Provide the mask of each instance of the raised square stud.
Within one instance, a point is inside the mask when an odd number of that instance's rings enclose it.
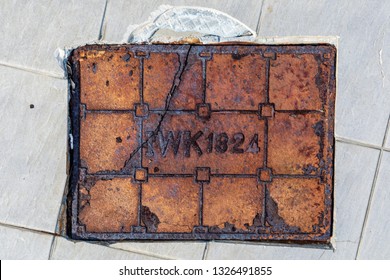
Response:
[[[149,53],[144,51],[136,51],[135,54],[135,58],[149,58]]]
[[[86,232],[86,228],[85,225],[78,225],[76,229],[78,234],[82,234]]]
[[[197,182],[210,182],[210,168],[208,167],[197,167],[196,170],[196,177],[195,177]]]
[[[194,234],[198,234],[207,233],[208,231],[208,227],[206,226],[196,226],[193,228],[193,232]]]
[[[276,53],[274,52],[264,52],[263,55],[264,58],[268,58],[274,60],[276,59]]]
[[[199,57],[206,58],[211,58],[212,57],[212,53],[208,52],[200,52],[199,55]]]
[[[199,104],[196,104],[197,117],[201,119],[209,119],[211,115],[211,104],[209,103],[203,103]]]
[[[140,182],[147,182],[148,178],[148,169],[146,168],[138,168],[135,170],[134,177],[135,181]]]
[[[271,182],[272,180],[272,170],[269,168],[259,168],[257,171],[258,182]]]
[[[146,227],[140,226],[132,226],[131,229],[133,233],[146,233]]]
[[[270,103],[259,103],[259,110],[258,115],[259,113],[259,118],[273,118],[274,116],[274,104]]]
[[[149,114],[149,107],[147,103],[142,104],[136,103],[135,105],[134,103],[135,111],[135,116],[138,117],[147,117]]]

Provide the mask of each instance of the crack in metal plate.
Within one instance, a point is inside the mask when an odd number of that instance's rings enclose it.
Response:
[[[75,239],[98,240],[204,240],[219,239],[327,243],[332,235],[335,83],[336,49],[330,45],[274,45],[219,44],[215,45],[90,45],[78,48],[72,52],[68,59],[72,145],[68,225],[69,235]]]

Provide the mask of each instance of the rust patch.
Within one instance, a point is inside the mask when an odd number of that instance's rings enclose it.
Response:
[[[240,54],[238,50],[230,55],[222,54],[214,54],[207,65],[207,73],[214,73],[207,76],[207,84],[206,93],[208,102],[210,102],[213,109],[224,110],[258,110],[258,104],[265,102],[265,74],[266,60],[262,59],[261,54],[250,54],[246,52]]]
[[[273,231],[278,231],[282,232],[285,231],[294,232],[298,232],[301,230],[297,227],[293,227],[287,224],[284,220],[279,214],[278,204],[277,203],[270,195],[268,190],[266,190],[266,221],[267,225],[272,227]]]
[[[316,57],[312,54],[277,54],[276,59],[271,62],[270,69],[270,87],[269,91],[270,95],[270,102],[275,104],[276,110],[321,110],[323,105],[322,101],[320,88],[316,85],[316,77],[320,71],[317,64]]]
[[[282,232],[284,227],[293,227],[295,231],[308,233],[315,232],[320,229],[323,222],[323,216],[325,208],[325,193],[323,184],[320,183],[318,179],[308,179],[284,178],[282,179],[276,179],[270,184],[268,188],[266,204],[267,204],[267,222],[281,228]]]
[[[155,228],[157,232],[192,232],[193,228],[198,224],[199,216],[199,186],[194,182],[192,178],[175,178],[151,177],[142,187],[142,201],[159,219],[159,226]],[[143,221],[147,227],[148,232],[149,228],[145,221]]]
[[[253,225],[254,216],[261,216],[263,213],[263,186],[257,182],[257,178],[213,178],[210,183],[204,186],[203,220],[203,224],[212,226],[211,231],[218,231],[219,228],[224,232],[231,230],[232,232],[248,230],[249,227]]]
[[[133,105],[138,99],[139,81],[139,60],[134,58],[134,52],[129,52],[123,48],[114,53],[96,50],[89,50],[80,51],[80,57],[79,61],[80,67],[80,95],[81,103],[85,105],[87,109],[91,110],[106,109],[116,110],[123,109],[133,109]]]
[[[151,232],[152,233],[157,232],[160,221],[156,214],[152,213],[148,207],[146,206],[142,206],[141,213],[141,219],[143,224],[145,225],[147,232]]]
[[[320,161],[323,157],[322,152],[322,144],[321,133],[319,136],[316,126],[321,119],[321,115],[317,113],[310,113],[300,114],[288,112],[287,113],[275,112],[274,121],[269,122],[268,151],[268,166],[272,169],[275,174],[300,174],[315,175],[320,166]]]
[[[173,82],[175,82],[175,75],[180,67],[180,58],[178,54],[174,53],[163,54],[161,53],[151,53],[148,58],[144,58],[144,74],[143,78],[144,82],[143,95],[144,102],[148,104],[150,109],[165,110],[167,93],[170,92]],[[182,110],[194,110],[197,104],[202,102],[202,76],[198,74],[202,72],[202,62],[197,58],[196,54],[189,54],[186,67],[183,71],[182,76],[182,81],[176,90],[176,92],[170,101],[168,109],[173,110],[177,109]]]
[[[68,60],[71,97],[70,102],[72,146],[72,169],[70,183],[68,230],[72,238],[100,240],[191,240],[198,239],[268,240],[310,242],[329,242],[332,232],[333,146],[336,50],[331,45],[297,45],[293,46],[232,44],[209,45],[89,45],[74,50]]]
[[[87,168],[90,174],[107,171],[119,171],[125,164],[126,160],[130,157],[131,153],[138,145],[136,137],[137,130],[133,116],[128,114],[112,114],[86,113],[84,118],[81,119],[80,152],[80,158],[83,163],[83,167]]]
[[[80,207],[79,220],[80,224],[84,225],[87,231],[92,232],[108,232],[112,231],[121,232],[131,232],[131,226],[137,224],[138,201],[137,196],[138,191],[136,185],[132,184],[128,179],[117,178],[112,180],[98,180],[90,189],[86,188],[80,188]]]

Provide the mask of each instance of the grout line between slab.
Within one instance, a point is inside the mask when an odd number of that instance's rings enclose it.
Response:
[[[106,0],[105,3],[105,4],[102,17],[101,23],[99,31],[98,38],[99,41],[103,39],[104,37],[104,24],[106,13],[108,2],[108,0]]]
[[[48,260],[51,260],[54,250],[54,248],[55,240],[56,236],[53,236],[49,252]]]
[[[58,236],[56,233],[54,233],[46,231],[34,229],[25,227],[19,226],[9,224],[1,223],[0,221],[0,226],[6,227],[8,228],[17,229],[17,230],[33,232],[33,233],[45,235]]]
[[[335,137],[335,140],[338,142],[350,144],[363,147],[368,148],[379,150],[390,151],[390,148],[385,148],[385,147],[360,141],[347,138],[341,137]]]
[[[261,20],[263,9],[263,7],[265,0],[262,0],[261,6],[260,7],[260,11],[257,24],[256,29],[257,36],[259,35],[261,24]]]
[[[155,258],[165,260],[173,260],[173,258],[171,258],[163,256],[157,254],[149,253],[143,251],[133,250],[127,250],[125,249],[112,247],[106,244],[104,244],[97,242],[89,241],[73,240],[69,239],[63,236],[60,236],[56,235],[58,236],[53,236],[53,238],[49,254],[49,260],[51,260],[56,246],[56,238],[63,238],[69,242],[71,242],[75,244],[80,243],[87,243],[93,245],[105,247],[113,250],[120,251],[128,253],[132,253],[136,254]]]
[[[380,152],[376,167],[373,181],[367,205],[364,218],[363,224],[360,235],[359,240],[358,246],[356,250],[355,260],[357,260],[359,255],[361,243],[366,226],[367,220],[368,220],[369,212],[371,205],[372,199],[374,195],[377,178],[379,171],[380,165],[382,160],[382,156],[383,152],[381,150]]]
[[[386,150],[384,151],[389,150],[385,148],[387,138],[390,134],[389,129],[390,131],[390,113],[389,116],[386,129],[384,137],[382,144],[382,150]]]
[[[62,236],[63,231],[67,232],[67,220],[66,222],[67,214],[67,203],[69,188],[68,188],[70,177],[69,173],[67,176],[64,187],[62,197],[60,201],[60,205],[57,216],[56,224],[54,230],[54,232],[60,236]],[[61,228],[61,222],[65,223],[64,228]],[[69,170],[66,170],[67,174]],[[65,217],[62,216],[65,215]]]
[[[88,243],[96,245],[104,246],[108,248],[120,251],[137,254],[146,256],[160,259],[165,260],[174,260],[174,258],[166,257],[167,256],[162,256],[158,254],[149,253],[144,251],[136,250],[129,250],[120,248],[112,247],[111,246],[97,243],[93,243],[89,242]],[[82,240],[81,242],[83,242]]]
[[[204,252],[202,258],[202,260],[207,260],[208,255],[211,243],[214,242],[213,239],[212,241],[208,241],[206,244]]]
[[[206,242],[205,245],[204,251],[202,256],[202,260],[205,260],[208,250],[209,242]]]
[[[385,132],[380,150],[380,151],[376,167],[374,177],[372,184],[368,202],[366,209],[365,215],[362,228],[361,231],[359,241],[356,252],[355,259],[356,261],[359,257],[359,255],[363,237],[367,224],[368,219],[370,212],[372,200],[374,196],[379,172],[382,160],[383,152],[387,150],[384,147],[386,143],[387,135],[389,134],[390,124],[390,115],[389,115],[387,123]]]
[[[18,65],[11,64],[6,62],[1,62],[0,60],[0,66],[2,66],[12,68],[18,70],[24,71],[35,74],[40,75],[63,80],[67,79],[64,76],[50,72],[42,70],[34,69],[35,68],[30,68]]]
[[[294,248],[298,248],[303,249],[301,248],[310,249],[334,250],[333,249],[332,244],[307,244],[289,243],[285,243],[274,241],[276,242],[258,241],[251,241],[231,240],[216,240],[213,242],[217,243],[233,245],[246,245],[250,246],[267,247],[277,247]]]

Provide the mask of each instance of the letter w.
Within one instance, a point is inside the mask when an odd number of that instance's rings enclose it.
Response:
[[[177,155],[178,151],[180,145],[182,132],[180,131],[177,132],[177,135],[175,139],[174,135],[175,134],[171,131],[168,132],[168,136],[166,137],[164,137],[164,135],[162,131],[159,131],[158,134],[159,144],[161,152],[163,157],[167,157],[166,156],[168,150],[168,146],[171,145],[174,155]]]

